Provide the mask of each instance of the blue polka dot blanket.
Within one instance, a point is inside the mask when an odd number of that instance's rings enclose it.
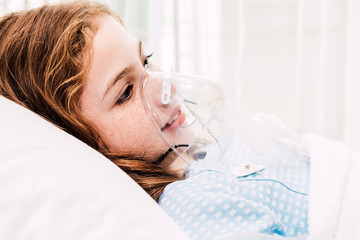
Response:
[[[194,162],[187,168],[187,179],[175,182],[166,187],[159,201],[160,205],[188,235],[192,239],[304,239],[308,234],[308,209],[309,161],[306,157],[289,162],[286,153],[277,149],[272,150],[271,154],[266,156],[259,156],[251,152],[249,148],[238,140],[234,140],[226,153],[226,161],[220,161],[220,155],[211,147],[207,149],[205,158]]]

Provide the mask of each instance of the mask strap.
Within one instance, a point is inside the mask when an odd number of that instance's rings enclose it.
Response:
[[[166,152],[155,161],[153,162],[156,164],[160,164],[173,150],[179,147],[189,147],[189,145],[185,144],[181,144],[179,145],[175,145],[167,150]]]

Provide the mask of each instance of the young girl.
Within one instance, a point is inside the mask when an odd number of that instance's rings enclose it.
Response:
[[[78,138],[106,156],[126,172],[157,201],[166,185],[183,177],[174,172],[152,163],[162,151],[166,151],[165,145],[156,134],[151,134],[151,123],[137,102],[133,100],[130,108],[126,103],[133,91],[127,86],[139,78],[148,60],[141,47],[141,43],[126,31],[119,18],[103,5],[94,3],[80,2],[50,6],[45,6],[37,9],[9,14],[1,19],[0,26],[0,94],[37,113],[57,126]]]
[[[177,97],[177,91],[181,92],[181,83],[177,89],[171,81],[166,89],[164,79],[175,79],[174,75],[164,75],[157,69],[157,75],[148,70],[149,58],[144,52],[140,41],[126,31],[120,19],[102,4],[79,2],[49,6],[10,14],[0,20],[0,94],[37,113],[106,156],[128,174],[168,212],[193,239],[218,239],[222,237],[252,239],[288,236],[304,236],[308,233],[307,212],[307,200],[309,165],[307,157],[300,158],[295,164],[283,164],[284,157],[278,148],[273,149],[271,155],[261,157],[252,153],[248,147],[237,139],[229,143],[212,136],[214,132],[222,133],[221,129],[205,132],[204,142],[196,141],[195,123],[206,124],[194,111],[203,110],[198,103],[188,98]],[[219,159],[224,159],[223,142],[227,144],[226,161],[219,164]],[[209,91],[202,89],[205,96]],[[185,94],[191,90],[184,88]],[[212,144],[202,144],[210,142],[215,139]],[[190,111],[183,104],[190,106]]]

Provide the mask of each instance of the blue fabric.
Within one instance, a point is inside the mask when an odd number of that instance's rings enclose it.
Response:
[[[308,230],[307,215],[307,195],[309,179],[309,164],[308,159],[291,159],[290,153],[285,153],[277,148],[273,150],[269,156],[260,157],[251,153],[249,149],[239,141],[235,141],[227,152],[226,161],[220,162],[217,155],[209,149],[206,158],[193,163],[188,167],[188,178],[171,184],[167,186],[159,201],[160,206],[175,220],[192,239],[211,239],[232,234],[247,232],[254,232],[292,237],[307,234]],[[261,163],[266,165],[264,170],[245,177],[236,176],[230,173],[232,167],[244,162]]]

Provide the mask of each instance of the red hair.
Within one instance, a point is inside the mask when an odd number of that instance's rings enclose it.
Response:
[[[107,157],[122,169],[157,201],[166,185],[182,178],[177,174],[145,160],[140,156],[132,156],[128,154],[112,152],[106,148],[95,126],[88,121],[82,116],[79,102],[88,69],[87,63],[91,62],[92,42],[97,29],[95,18],[105,15],[110,15],[121,21],[118,17],[105,6],[99,3],[77,2],[46,6],[35,9],[13,13],[0,18],[0,94],[9,99],[37,113],[58,127],[78,138]]]

